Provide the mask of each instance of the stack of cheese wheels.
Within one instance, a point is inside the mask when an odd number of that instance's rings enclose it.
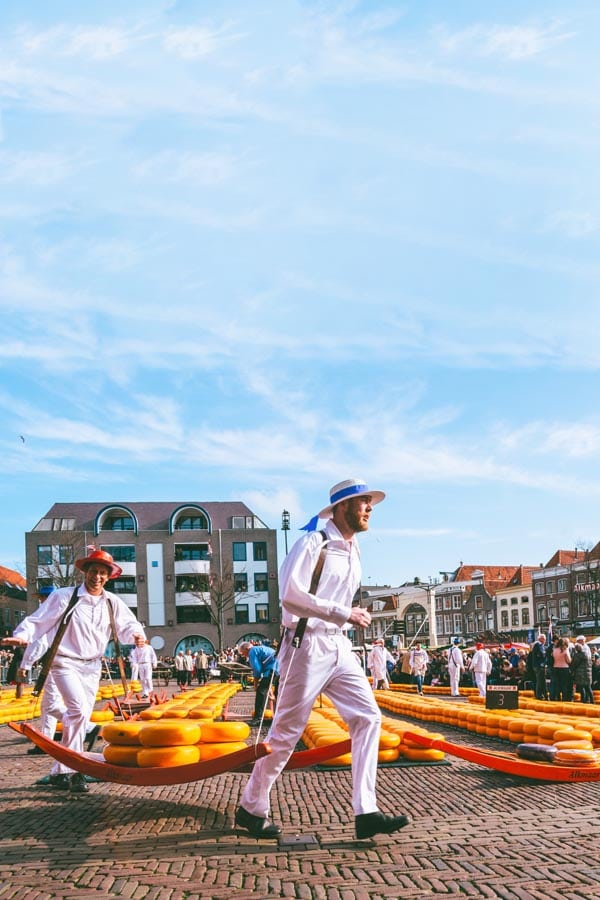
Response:
[[[554,761],[560,765],[577,766],[600,765],[600,752],[595,751],[591,732],[571,727],[557,729],[554,733],[554,746],[556,750]]]
[[[198,746],[201,761],[215,758],[241,750],[246,747],[246,741],[250,734],[250,728],[247,722],[236,721],[218,722],[202,720],[196,720],[199,724],[201,734]]]
[[[177,718],[163,718],[157,722],[143,719],[109,724],[103,727],[102,734],[107,743],[103,751],[104,758],[113,765],[148,767],[164,767],[191,764],[238,751],[246,747],[245,739],[250,735],[250,728],[246,722],[202,722]]]

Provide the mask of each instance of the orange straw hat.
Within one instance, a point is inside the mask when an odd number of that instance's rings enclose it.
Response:
[[[93,550],[87,557],[79,559],[75,561],[75,567],[84,572],[89,565],[94,564],[103,565],[110,569],[109,579],[113,579],[119,577],[122,573],[122,569],[114,562],[113,558],[108,552],[101,550]]]

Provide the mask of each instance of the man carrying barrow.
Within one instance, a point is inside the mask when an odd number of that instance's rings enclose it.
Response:
[[[69,587],[54,590],[34,613],[24,619],[15,629],[12,637],[6,639],[6,643],[15,643],[22,646],[46,637],[54,655],[49,671],[66,707],[62,719],[63,728],[62,745],[82,753],[89,720],[93,709],[100,678],[102,658],[110,638],[125,644],[133,644],[137,635],[145,639],[144,630],[126,604],[115,594],[104,588],[108,580],[118,577],[122,571],[108,552],[94,549],[88,556],[75,562],[75,566],[84,573],[84,583],[74,589]],[[69,789],[73,793],[85,793],[88,789],[84,776],[55,761],[49,781],[54,787]],[[60,643],[55,647],[55,637],[62,632]]]
[[[328,520],[323,533],[312,530],[295,544],[283,563],[280,574],[283,632],[279,658],[280,684],[278,702],[269,737],[272,753],[256,762],[235,815],[236,824],[256,837],[273,838],[281,834],[281,828],[269,820],[269,795],[274,782],[285,766],[303,732],[316,698],[321,692],[331,699],[347,724],[352,742],[352,800],[356,837],[362,840],[378,834],[395,832],[409,823],[408,816],[387,816],[378,810],[375,788],[381,715],[367,679],[351,649],[347,631],[354,626],[366,628],[371,622],[369,611],[351,604],[362,580],[357,534],[367,530],[372,507],[384,499],[384,492],[371,490],[361,479],[349,479],[334,486],[330,493],[330,502],[304,529],[315,529],[318,518]],[[321,562],[322,570],[318,577],[318,566]]]

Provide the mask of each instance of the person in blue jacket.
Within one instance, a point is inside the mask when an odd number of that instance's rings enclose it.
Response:
[[[278,667],[275,649],[264,645],[255,645],[249,642],[243,642],[238,649],[239,656],[247,661],[252,670],[256,688],[256,695],[253,719],[250,723],[251,726],[259,726],[262,720],[265,708],[269,698],[269,692],[272,685],[276,697],[278,678]]]

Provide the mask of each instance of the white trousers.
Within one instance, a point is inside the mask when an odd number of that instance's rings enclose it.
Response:
[[[138,662],[130,662],[131,677],[130,678],[131,681],[138,681],[140,677],[140,668]]]
[[[461,671],[460,667],[449,665],[448,670],[451,691],[451,695],[455,696],[459,694],[459,684]]]
[[[241,799],[241,804],[248,812],[264,818],[268,816],[270,807],[269,797],[272,786],[283,769],[302,734],[316,698],[321,692],[331,700],[348,726],[352,744],[352,807],[355,815],[376,812],[377,808],[375,789],[381,720],[381,714],[366,676],[352,650],[350,641],[342,634],[331,635],[317,630],[305,633],[300,647],[296,650],[291,645],[292,634],[285,635],[279,656],[280,681],[277,705],[268,740],[272,752],[256,762]]]
[[[52,672],[49,672],[44,685],[41,703],[41,716],[40,731],[46,736],[53,740],[56,729],[57,722],[62,722],[63,716],[66,709],[65,704],[53,678]]]
[[[153,690],[152,665],[151,663],[139,663],[139,675],[143,694],[150,694]]]
[[[481,697],[486,697],[486,692],[487,674],[484,672],[472,672],[475,681],[475,685],[478,689]]]
[[[86,732],[91,714],[94,706],[100,678],[101,664],[100,660],[86,662],[56,655],[51,671],[56,687],[65,705],[62,720],[63,729],[61,742],[64,746],[77,752],[83,752]],[[74,770],[56,761],[50,774],[69,773]]]

